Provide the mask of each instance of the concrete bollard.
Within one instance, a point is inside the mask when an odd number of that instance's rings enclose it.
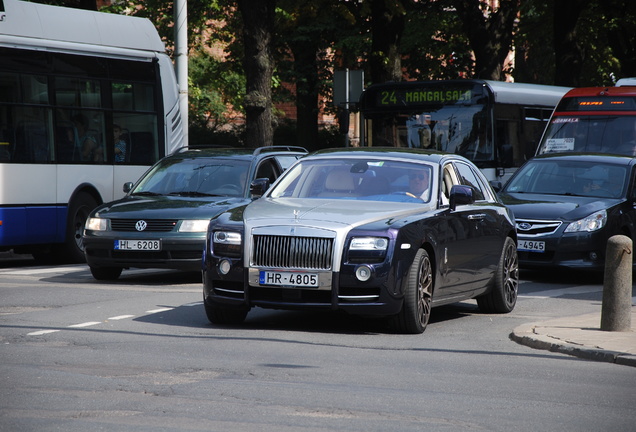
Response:
[[[633,243],[630,238],[624,235],[613,235],[608,241],[606,249],[606,255],[603,294],[602,298],[601,331],[631,331],[632,287]]]

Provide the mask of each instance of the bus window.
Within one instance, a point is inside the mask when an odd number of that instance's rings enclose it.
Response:
[[[595,152],[636,156],[636,87],[600,87],[598,88],[582,88],[574,89],[566,94],[556,108],[544,133],[536,154],[563,152]]]
[[[501,176],[509,175],[529,157],[533,154],[550,113],[568,89],[560,87],[498,82],[481,80],[449,80],[443,81],[387,83],[373,85],[366,89],[362,95],[359,104],[361,115],[361,146],[389,146],[431,149],[463,155],[476,164],[490,180],[506,181]]]

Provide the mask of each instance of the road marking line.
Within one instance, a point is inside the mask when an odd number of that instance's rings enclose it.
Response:
[[[182,306],[187,307],[199,306],[203,304],[203,302],[193,302],[195,303],[191,303],[182,305]]]
[[[40,268],[34,268],[23,270],[16,270],[2,271],[1,274],[12,275],[33,275],[47,273],[56,273],[76,271],[87,271],[89,270],[87,266],[61,266],[53,268],[54,267]]]
[[[560,289],[548,290],[540,291],[518,295],[520,297],[543,298],[549,298],[558,297],[566,295],[584,294],[589,293],[598,292],[602,292],[603,288],[602,287],[596,287],[589,286],[585,287],[576,287]]]
[[[40,330],[42,331],[37,331],[26,334],[29,336],[35,336],[47,334],[57,332],[61,330]]]
[[[158,309],[150,310],[146,311],[146,313],[151,313],[149,314],[156,313],[173,310],[175,308],[162,308]]]
[[[100,324],[103,322],[86,322],[84,323],[76,324],[68,326],[68,328],[79,328],[91,326]]]
[[[109,320],[119,320],[123,319],[130,318],[134,317],[134,315],[119,315],[121,316],[116,316],[108,318],[106,319]]]

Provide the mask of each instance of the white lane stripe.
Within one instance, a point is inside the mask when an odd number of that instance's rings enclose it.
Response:
[[[121,316],[116,316],[108,318],[106,319],[109,320],[119,320],[134,317],[134,315],[119,315]]]
[[[149,310],[145,312],[151,314],[153,313],[156,313],[173,310],[175,308],[158,308],[160,309]]]
[[[575,287],[561,289],[547,290],[534,292],[530,293],[520,294],[519,297],[542,298],[548,298],[559,297],[564,295],[568,295],[583,294],[597,292],[602,292],[603,288],[594,286]]]
[[[29,336],[35,336],[47,334],[57,332],[61,330],[40,330],[42,331],[37,331],[26,334]]]
[[[68,328],[81,328],[101,324],[101,322],[86,322],[84,323],[76,324],[68,326]]]
[[[0,271],[0,273],[8,275],[34,275],[46,273],[58,273],[62,272],[83,271],[87,271],[90,269],[86,266],[60,266],[53,268],[54,267],[40,268],[34,268],[22,270],[18,270]]]
[[[204,303],[202,302],[193,302],[195,303],[192,303],[181,305],[185,307],[190,307],[202,305]]]

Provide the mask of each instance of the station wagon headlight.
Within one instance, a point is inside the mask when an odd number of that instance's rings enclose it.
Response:
[[[107,231],[108,229],[108,219],[93,217],[86,219],[85,228],[86,230],[101,231]]]
[[[349,249],[349,261],[355,263],[367,263],[382,262],[385,257],[389,242],[387,238],[381,237],[352,237]]]
[[[592,232],[598,230],[602,228],[606,225],[607,219],[607,214],[606,210],[601,210],[590,215],[580,220],[570,223],[564,232],[566,233],[583,232]]]
[[[183,220],[179,229],[179,232],[206,232],[209,224],[209,218],[204,220]]]
[[[229,231],[215,231],[212,238],[214,253],[218,255],[233,257],[241,257],[241,250],[242,238],[241,233]]]

